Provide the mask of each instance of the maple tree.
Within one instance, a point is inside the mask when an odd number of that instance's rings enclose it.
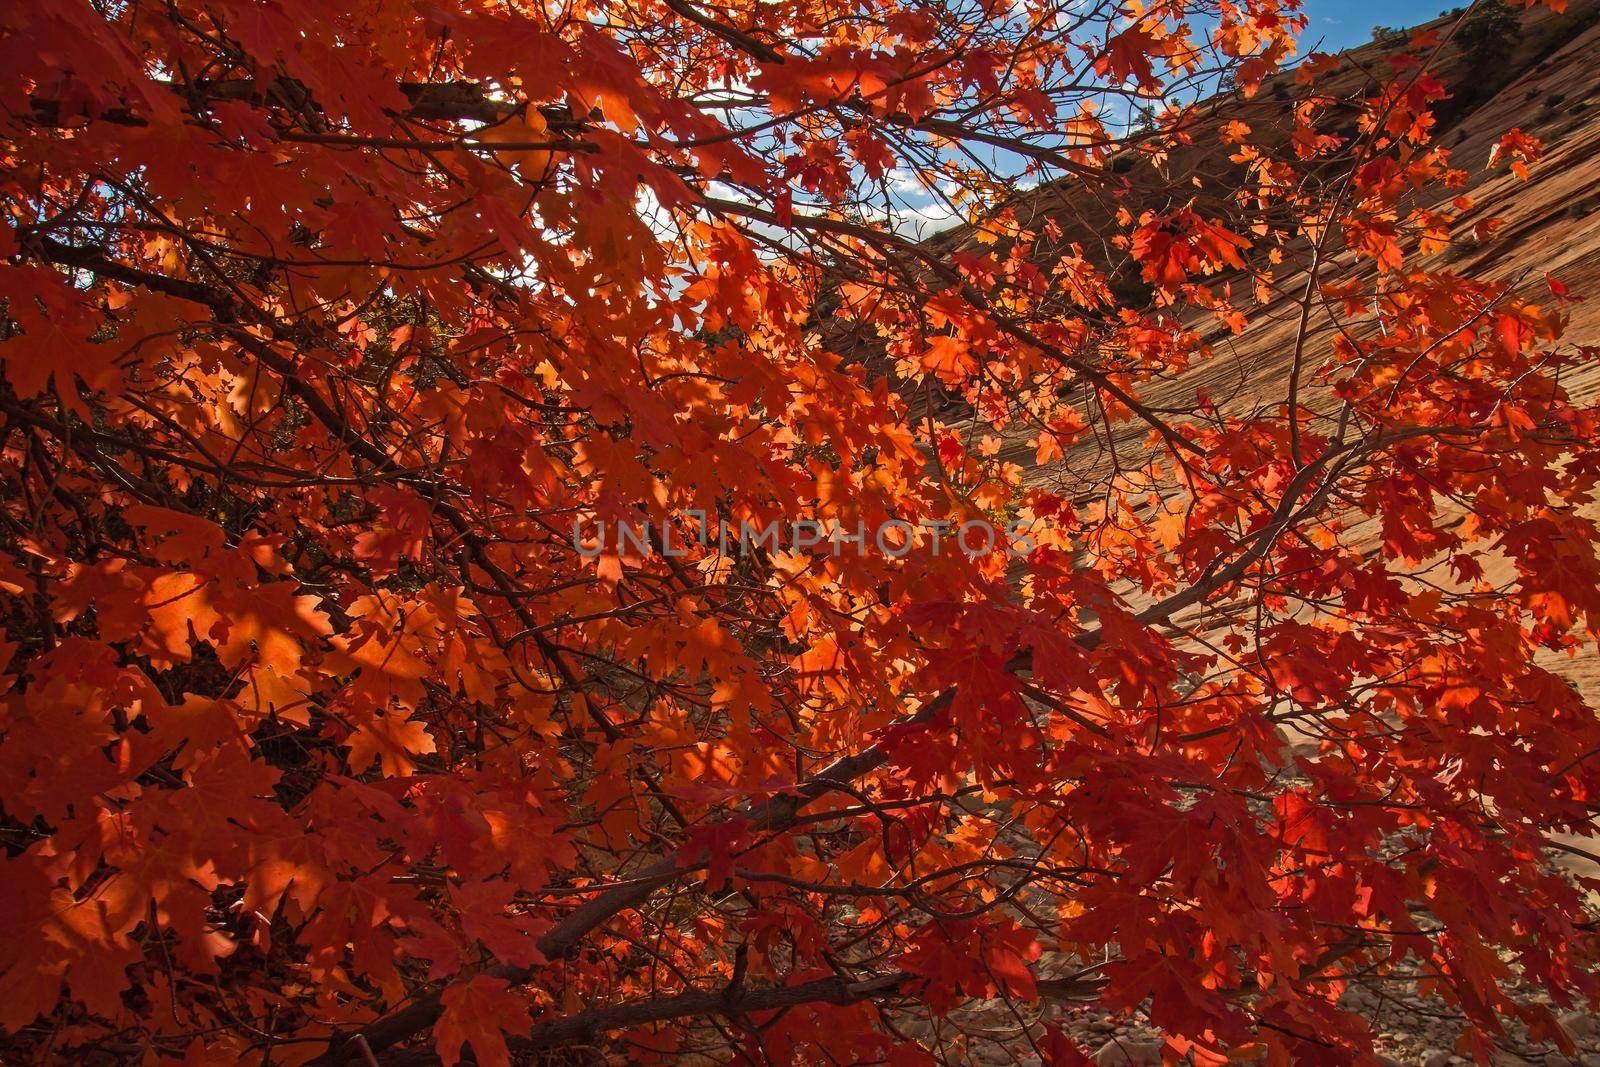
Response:
[[[1416,40],[1348,94],[1321,90],[1327,56],[1283,74],[1304,21],[1292,0],[821,5],[813,0],[574,0],[562,4],[67,0],[0,7],[3,427],[0,1034],[17,1057],[85,1062],[502,1063],[566,1055],[671,1062],[696,1054],[761,1063],[923,1062],[959,1052],[962,1004],[1069,999],[1149,1013],[1176,1058],[1370,1062],[1370,1025],[1339,1005],[1348,983],[1410,965],[1475,1024],[1466,1049],[1485,1058],[1507,1015],[1564,1042],[1529,986],[1564,1004],[1600,995],[1594,918],[1579,883],[1547,861],[1557,833],[1583,833],[1600,797],[1600,719],[1549,656],[1593,648],[1600,612],[1592,503],[1600,473],[1600,428],[1560,375],[1595,352],[1560,339],[1567,288],[1462,277],[1439,255],[1470,207],[1449,150],[1431,142],[1445,34]],[[1229,406],[1181,376],[1235,336],[1289,324],[1281,395]],[[695,514],[757,525],[809,518],[830,532],[821,543],[725,553],[688,535]],[[929,530],[980,519],[1024,524],[1032,550],[938,551]],[[683,553],[583,546],[573,530],[598,521],[682,528]],[[1297,84],[1278,121],[1226,118],[1205,91],[1227,70],[1231,99],[1252,99],[1269,76]],[[941,197],[963,226],[931,241],[909,232],[894,197],[908,182]],[[1020,1030],[1016,1053],[1057,1064],[1084,1056],[1055,1024]],[[865,551],[834,536],[897,522],[914,533],[907,551]],[[1078,203],[1089,226],[1030,208],[1021,176]],[[1199,183],[1177,162],[1200,141],[1226,145],[1227,167]],[[1527,174],[1539,142],[1508,130],[1491,165]]]

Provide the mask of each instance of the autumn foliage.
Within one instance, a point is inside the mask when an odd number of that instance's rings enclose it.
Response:
[[[1600,631],[1598,413],[1565,391],[1562,370],[1597,354],[1562,336],[1566,286],[1462,277],[1442,252],[1463,239],[1462,165],[1432,139],[1450,30],[1411,42],[1339,95],[1318,88],[1336,58],[1296,59],[1294,0],[827,4],[812,0],[316,0],[57,0],[0,7],[0,589],[0,1049],[8,1062],[271,1064],[735,1061],[782,1064],[960,1061],[962,1006],[995,1000],[1020,1021],[1061,1000],[1148,1011],[1175,1059],[1370,1062],[1370,1024],[1339,1006],[1347,982],[1406,968],[1477,1024],[1461,1051],[1485,1057],[1507,1016],[1561,1042],[1538,991],[1560,1006],[1600,996],[1594,911],[1551,850],[1600,804],[1600,719],[1558,669]],[[811,519],[831,532],[913,525],[908,552],[834,542],[724,553],[689,536],[695,513],[753,525]],[[1182,374],[1254,330],[1272,328],[1285,369],[1268,396],[1216,397]],[[938,551],[928,530],[975,520],[1026,524],[1028,553]],[[685,553],[582,543],[598,522],[680,527]],[[1017,1057],[1071,1065],[1085,1055],[1048,1020],[1012,1040]],[[961,225],[926,241],[894,201],[912,187]],[[1526,175],[1541,145],[1512,129],[1489,165]],[[1272,78],[1293,92],[1255,119],[1221,116]],[[1023,179],[1083,214],[1037,211]]]

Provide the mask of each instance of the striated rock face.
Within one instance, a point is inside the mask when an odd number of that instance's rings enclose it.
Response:
[[[1469,278],[1513,282],[1529,298],[1555,303],[1545,277],[1556,277],[1578,300],[1562,306],[1568,319],[1563,347],[1600,347],[1600,61],[1600,0],[1575,0],[1562,15],[1539,6],[1521,14],[1521,34],[1491,70],[1480,69],[1456,46],[1444,45],[1428,67],[1455,95],[1440,107],[1435,142],[1451,149],[1451,163],[1469,175],[1462,193],[1474,202],[1455,227],[1453,243],[1430,264]],[[1256,309],[1244,333],[1230,338],[1211,322],[1195,323],[1213,345],[1212,356],[1171,377],[1140,386],[1140,398],[1154,408],[1189,408],[1201,392],[1230,414],[1283,404],[1298,322],[1286,297]],[[1026,468],[1029,482],[1075,498],[1102,482],[1120,461],[1146,450],[1147,426],[1131,421],[1110,430],[1110,441],[1090,440],[1052,464],[1035,465],[1033,450],[1021,441],[1009,442],[1004,456]],[[1228,165],[1210,130],[1239,117],[1259,131],[1281,122],[1292,102],[1291,77],[1271,80],[1254,99],[1219,102],[1210,127],[1202,126],[1190,148],[1173,153],[1169,173],[1214,173]],[[1069,203],[1060,189],[1044,188],[1025,199],[1031,218],[1053,218],[1075,238],[1112,228],[1109,213],[1100,202]],[[1488,164],[1500,136],[1514,127],[1543,141],[1545,151],[1523,179]],[[1339,68],[1319,81],[1319,88],[1355,91],[1367,71],[1386,62],[1392,47],[1370,45],[1346,54]],[[1572,681],[1593,702],[1600,702],[1600,656],[1551,656],[1543,664]],[[1574,366],[1563,383],[1578,401],[1600,400],[1600,356]],[[1353,276],[1351,261],[1336,256],[1325,262],[1320,281],[1334,285]],[[1509,579],[1511,569],[1487,561],[1485,578],[1493,582]],[[1600,875],[1600,866],[1569,852],[1575,870]],[[1315,409],[1330,399],[1309,385],[1303,401]],[[1304,286],[1304,275],[1288,278],[1278,291],[1297,294]],[[966,240],[959,232],[944,238],[954,247]],[[1312,347],[1332,342],[1325,334],[1311,337]],[[1445,28],[1452,20],[1442,19],[1418,29]],[[1356,529],[1356,547],[1366,547]]]

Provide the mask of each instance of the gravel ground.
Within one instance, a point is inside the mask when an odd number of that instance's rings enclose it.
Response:
[[[1046,1019],[1061,1027],[1097,1064],[1157,1067],[1162,1063],[1164,1041],[1142,1013],[1116,1018],[1097,1010],[1045,1003],[1031,1010],[994,1001],[975,1004],[951,1016],[944,1024],[903,1027],[908,1036],[939,1041],[950,1064],[992,1065],[1040,1063],[1040,1059],[1024,1031],[1024,1023],[1036,1037]],[[1419,996],[1414,984],[1395,977],[1381,990],[1353,986],[1344,1005],[1367,1018],[1378,1035],[1377,1047],[1385,1064],[1424,1067],[1449,1067],[1473,1062],[1457,1052],[1457,1040],[1463,1028],[1461,1017],[1439,998]],[[1570,1055],[1562,1053],[1554,1043],[1533,1041],[1520,1021],[1505,1020],[1507,1035],[1500,1041],[1492,1062],[1497,1067],[1600,1067],[1600,1017],[1580,1010],[1557,1015],[1576,1048]]]

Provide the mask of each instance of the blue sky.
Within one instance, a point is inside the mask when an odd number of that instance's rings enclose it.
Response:
[[[1334,53],[1371,42],[1373,27],[1407,28],[1430,21],[1459,4],[1464,6],[1469,0],[1304,0],[1303,7],[1309,22],[1299,41],[1299,56],[1315,51]],[[906,233],[920,238],[954,225],[960,218],[952,199],[956,190],[955,182],[943,182],[937,190],[926,186],[902,168],[890,174],[888,200],[881,212]],[[990,160],[1000,172],[1022,173],[1025,160],[1000,150],[991,154]],[[1106,101],[1107,111],[1114,121],[1127,116],[1126,102]]]
[[[1371,41],[1371,29],[1376,25],[1404,28],[1428,21],[1459,4],[1465,6],[1466,0],[1306,0],[1304,7],[1310,21],[1302,38],[1302,52],[1318,48],[1323,51],[1333,52]]]

